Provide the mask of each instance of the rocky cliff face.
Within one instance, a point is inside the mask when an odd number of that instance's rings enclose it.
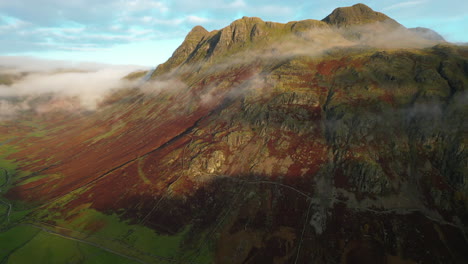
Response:
[[[35,127],[29,123],[6,123],[1,129],[4,149],[11,148],[3,160],[10,167],[7,197],[12,203],[13,212],[3,227],[6,232],[19,232],[27,238],[14,240],[20,247],[19,254],[12,249],[8,260],[13,261],[41,245],[27,234],[39,230],[81,242],[118,255],[123,262],[172,263],[464,263],[466,259],[468,210],[468,159],[465,117],[467,113],[468,49],[447,44],[417,45],[405,49],[362,44],[352,27],[375,21],[388,21],[388,17],[361,5],[336,10],[323,21],[309,20],[282,24],[262,21],[258,18],[243,18],[218,31],[208,32],[200,27],[194,28],[168,61],[159,66],[145,87],[125,90],[116,94],[97,112],[64,120],[56,116],[36,120]],[[61,258],[80,260],[71,245]],[[148,87],[164,83],[171,88],[148,92]],[[383,34],[381,27],[371,27],[375,35]],[[54,251],[60,247],[52,242],[46,247]],[[91,249],[79,253],[92,259]]]

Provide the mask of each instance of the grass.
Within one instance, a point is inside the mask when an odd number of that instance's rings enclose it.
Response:
[[[86,208],[82,210],[79,217],[71,223],[61,222],[61,225],[65,225],[72,229],[76,230],[80,229],[84,232],[90,232],[85,230],[94,223],[100,223],[103,227],[92,234],[95,239],[101,243],[110,243],[107,245],[112,246],[113,242],[109,242],[114,240],[141,251],[168,258],[178,258],[180,254],[180,246],[185,236],[191,227],[186,227],[183,231],[171,236],[158,234],[153,230],[141,225],[131,224],[121,220],[117,215],[107,215],[94,210]],[[104,238],[110,240],[106,241]]]
[[[67,215],[58,214],[46,209],[30,215],[30,219],[38,219],[49,223],[54,221],[59,228],[55,228],[55,232],[61,233],[65,232],[71,236],[77,238],[99,245],[128,256],[135,256],[151,263],[155,261],[155,256],[160,257],[181,260],[188,256],[193,256],[196,249],[200,248],[200,243],[192,240],[189,245],[185,244],[190,235],[191,225],[186,226],[180,233],[172,235],[167,235],[159,234],[150,228],[123,220],[115,214],[109,215],[100,212],[88,207],[92,204],[87,204],[73,210]],[[212,257],[212,249],[207,245],[203,245],[197,258],[205,263],[211,262]],[[21,252],[36,251],[45,251],[38,245],[33,244]],[[55,238],[49,242],[49,244],[59,243]],[[72,258],[73,254],[67,252],[67,257]],[[121,262],[103,262],[100,263],[123,263]],[[56,208],[57,204],[51,206],[48,208]],[[46,258],[41,255],[36,258]],[[47,228],[54,229],[54,227],[47,226]],[[49,238],[42,238],[48,241]],[[66,250],[57,248],[56,250]],[[52,263],[61,263],[59,262],[49,262]],[[64,199],[69,200],[66,196]],[[203,233],[200,237],[204,237]]]
[[[19,186],[23,185],[40,180],[40,179],[47,178],[48,180],[49,181],[63,177],[62,175],[58,174],[48,174],[46,175],[39,175],[29,178],[26,180],[22,181],[18,184],[15,186]]]
[[[5,231],[0,233],[0,263],[7,263],[5,261],[9,254],[13,253],[17,250],[21,248],[34,238],[39,232],[38,230],[32,227],[28,226],[18,226]],[[27,263],[26,261],[22,263]],[[22,262],[17,262],[20,263]]]
[[[147,227],[127,221],[115,214],[110,215],[102,213],[90,208],[91,204],[87,204],[74,208],[68,208],[67,212],[55,211],[67,207],[68,202],[76,198],[76,193],[69,193],[45,208],[27,209],[29,204],[14,203],[9,222],[0,223],[0,230],[8,230],[0,234],[0,250],[2,258],[10,254],[7,263],[66,263],[70,261],[78,263],[134,263],[132,261],[82,242],[75,241],[42,231],[38,233],[39,228],[20,225],[26,223],[43,226],[50,231],[67,235],[73,238],[80,239],[92,244],[99,245],[123,255],[130,256],[152,263],[159,257],[181,260],[188,256],[193,256],[196,249],[200,248],[200,243],[191,239],[189,245],[185,244],[190,235],[191,225],[187,226],[179,233],[172,235],[162,235]],[[213,250],[204,244],[196,259],[203,259],[203,263],[211,262]],[[11,242],[10,247],[2,246]],[[47,223],[52,223],[51,227]]]
[[[141,225],[130,225],[119,220],[116,215],[104,215],[95,211],[91,213],[107,222],[106,226],[95,234],[98,235],[117,238],[137,249],[156,255],[169,258],[177,259],[181,259],[189,253],[182,246],[191,229],[190,225],[185,227],[182,231],[173,235],[165,235],[159,234],[153,230]],[[200,251],[204,254],[200,254],[199,259],[205,259],[204,263],[210,263],[212,257],[211,250],[204,246]],[[195,248],[200,247],[196,243]]]
[[[14,161],[5,159],[7,158],[7,157],[16,151],[15,147],[6,144],[4,145],[0,145],[0,168],[3,168],[8,171],[11,176],[15,171],[17,167],[17,165]]]
[[[118,123],[112,126],[108,131],[97,136],[88,140],[87,142],[89,142],[89,141],[94,144],[95,143],[103,139],[109,138],[110,137],[117,133],[119,131],[123,129],[126,125],[126,123],[122,122],[118,122]]]
[[[0,245],[4,250],[2,255],[0,255],[5,263],[83,263],[139,263],[132,260],[105,250],[85,243],[42,231],[37,228],[30,226],[19,226],[0,234]]]

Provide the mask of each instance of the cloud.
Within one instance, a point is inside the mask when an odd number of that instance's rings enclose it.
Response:
[[[424,4],[428,1],[426,0],[419,0],[415,1],[408,1],[394,4],[383,8],[382,10],[385,11],[396,9],[406,8],[420,5]]]
[[[163,77],[157,80],[150,80],[145,82],[138,85],[138,89],[143,93],[147,95],[153,95],[153,96],[157,95],[161,92],[163,91],[167,91],[178,92],[188,87],[185,83],[179,80],[176,76],[172,77],[167,76],[163,76]]]
[[[187,88],[186,84],[178,79],[178,75],[174,72],[161,76],[156,80],[145,80],[140,78],[132,80],[124,79],[129,73],[141,70],[149,70],[138,66],[126,65],[110,65],[94,63],[73,63],[66,61],[55,61],[26,57],[0,57],[0,61],[5,62],[0,64],[0,80],[5,76],[10,76],[13,84],[0,84],[0,120],[18,118],[22,112],[27,111],[42,115],[57,111],[64,111],[78,113],[85,111],[99,111],[101,107],[107,105],[107,98],[122,89],[133,89],[148,96],[156,96],[162,92],[177,93]]]
[[[7,71],[11,73],[12,72],[49,72],[56,71],[64,69],[72,69],[84,71],[95,71],[103,69],[108,68],[118,69],[124,71],[132,71],[137,69],[141,69],[141,66],[129,65],[110,65],[101,63],[91,62],[79,62],[59,60],[49,60],[32,57],[20,56],[0,56],[0,68],[3,72]]]
[[[14,82],[10,85],[0,85],[0,119],[13,118],[21,111],[33,111],[37,113],[44,113],[55,110],[79,111],[84,110],[96,110],[99,104],[109,93],[118,89],[135,87],[136,81],[121,79],[129,73],[137,69],[135,66],[115,66],[92,63],[72,63],[64,61],[53,61],[24,57],[0,57],[2,64],[0,75],[13,77]]]
[[[242,0],[236,0],[232,2],[227,5],[231,8],[242,8],[247,6],[247,4]]]
[[[12,102],[5,100],[1,100],[0,98],[0,121],[7,119],[11,119],[15,117],[16,116],[18,112],[29,110],[30,108],[27,102],[18,103],[16,102]]]
[[[102,98],[110,91],[114,89],[127,88],[133,84],[120,78],[129,72],[115,69],[103,69],[101,70],[86,72],[78,72],[39,73],[29,74],[14,83],[10,86],[0,85],[0,97],[8,98],[15,97],[28,97],[32,98],[39,97],[43,95],[52,96],[55,100],[64,99],[65,103],[70,98],[76,100],[80,107],[89,110],[94,110]]]
[[[170,38],[172,33],[169,31],[164,33],[164,28],[155,29],[152,24],[148,25],[136,23],[143,13],[150,17],[159,17],[168,10],[162,2],[147,0],[124,1],[106,0],[96,2],[85,0],[66,1],[48,0],[36,0],[33,4],[29,1],[23,0],[16,1],[0,1],[0,17],[3,22],[0,26],[0,32],[3,36],[7,36],[4,41],[0,42],[0,49],[4,55],[20,52],[68,50],[72,48],[76,50],[83,49],[85,45],[94,44],[96,48],[104,48],[118,44],[157,39],[163,35]],[[21,43],[15,46],[14,43]]]
[[[377,22],[377,23],[355,26],[345,30],[360,37],[354,41],[358,44],[380,48],[423,48],[432,46],[437,44],[440,42],[434,40],[426,39],[423,34],[417,34],[403,27],[399,27],[395,28],[384,23]],[[345,35],[350,33],[343,32]]]
[[[162,2],[158,1],[146,0],[133,0],[129,1],[121,1],[122,6],[120,7],[125,8],[125,10],[135,11],[154,10],[158,10],[162,12],[166,12],[169,10],[166,4]]]
[[[210,19],[205,18],[197,16],[195,16],[191,15],[187,17],[187,21],[191,22],[189,23],[199,24],[203,24],[211,21],[210,20]]]

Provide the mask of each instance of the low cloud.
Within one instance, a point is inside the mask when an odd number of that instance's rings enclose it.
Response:
[[[100,102],[111,92],[120,89],[135,87],[139,83],[122,78],[140,67],[134,66],[117,66],[89,63],[71,63],[63,61],[52,61],[23,57],[1,57],[0,77],[5,81],[0,86],[0,118],[13,118],[18,112],[30,110],[40,114],[55,110],[77,111],[82,110],[96,110]]]
[[[103,70],[80,72],[37,73],[29,74],[9,86],[5,85],[0,85],[0,97],[38,97],[42,95],[53,95],[54,97],[73,98],[78,98],[81,106],[86,109],[94,110],[101,99],[106,94],[113,89],[118,89],[132,86],[132,82],[120,79],[129,72],[115,69],[101,69]]]
[[[423,48],[432,46],[441,42],[439,41],[427,38],[430,34],[417,33],[413,31],[411,31],[404,27],[395,27],[383,22],[378,22],[376,23],[368,24],[359,26],[355,26],[349,29],[347,29],[349,33],[353,34],[359,38],[354,41],[356,44],[369,46],[379,48]],[[344,31],[343,34],[347,34]]]
[[[107,68],[117,69],[125,71],[129,71],[136,70],[143,67],[136,65],[112,65],[100,63],[92,62],[78,62],[74,61],[54,60],[43,59],[35,57],[19,56],[0,56],[0,69],[2,73],[7,72],[11,73],[14,72],[48,72],[57,71],[63,69],[73,69],[81,71],[95,71]]]
[[[163,78],[156,80],[149,80],[142,83],[139,83],[138,88],[143,94],[150,95],[156,95],[163,91],[167,91],[178,92],[182,90],[187,88],[187,85],[176,77],[172,78]]]
[[[57,111],[66,111],[72,113],[79,113],[85,111],[97,111],[108,103],[107,99],[112,99],[110,96],[123,89],[133,89],[147,96],[156,96],[162,92],[178,93],[186,89],[187,85],[178,78],[178,73],[172,72],[159,77],[153,80],[149,78],[151,71],[146,76],[135,78],[124,78],[131,73],[146,70],[140,66],[124,65],[109,65],[94,63],[73,63],[65,61],[54,61],[25,57],[0,57],[0,120],[19,118],[19,114],[27,111],[42,115]]]

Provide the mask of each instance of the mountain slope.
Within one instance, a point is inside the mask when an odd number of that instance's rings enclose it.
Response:
[[[51,258],[38,249],[51,249],[56,264],[71,260],[81,263],[96,261],[96,251],[118,263],[405,263],[463,263],[467,259],[468,183],[465,116],[468,78],[468,49],[454,45],[415,41],[408,48],[381,46],[374,40],[394,32],[415,35],[401,26],[376,27],[374,22],[389,21],[387,17],[361,4],[336,10],[323,21],[307,20],[283,24],[263,21],[258,18],[243,18],[220,30],[209,32],[200,27],[194,28],[169,60],[157,68],[149,81],[140,87],[118,91],[106,100],[98,111],[79,115],[55,113],[45,116],[20,116],[16,121],[2,122],[0,136],[5,183],[1,187],[8,199],[2,226],[0,245],[8,245],[8,251],[0,257],[9,263]],[[368,31],[359,36],[354,33],[364,25]],[[70,238],[82,246],[69,245]],[[41,239],[52,242],[43,245]]]

